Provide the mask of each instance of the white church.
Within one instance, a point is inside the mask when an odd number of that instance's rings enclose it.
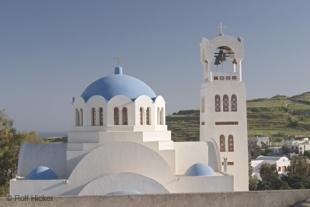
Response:
[[[86,88],[80,97],[75,98],[72,107],[72,129],[68,136],[68,143],[40,144],[23,144],[20,149],[17,176],[10,181],[10,195],[39,195],[54,196],[77,195],[112,195],[205,192],[221,192],[248,191],[248,158],[247,135],[246,100],[245,86],[242,75],[242,64],[244,53],[244,47],[241,39],[225,35],[221,32],[218,36],[210,40],[203,38],[200,45],[203,68],[203,79],[201,87],[200,107],[200,141],[194,142],[173,142],[165,121],[165,102],[164,97],[158,95],[144,82],[126,74],[125,70],[119,66],[115,67],[114,74],[106,76],[95,81]],[[219,71],[223,64],[227,64],[231,67],[230,71]]]

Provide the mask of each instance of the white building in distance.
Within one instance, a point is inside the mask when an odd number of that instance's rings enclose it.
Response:
[[[310,142],[308,141],[309,142],[305,142],[298,145],[298,152],[299,154],[303,154],[308,151],[310,151]]]
[[[289,166],[290,166],[290,161],[287,157],[283,156],[278,156],[280,157],[274,156],[258,156],[255,160],[251,160],[251,166],[253,169],[252,176],[255,176],[260,179],[260,170],[262,165],[264,164],[275,165],[278,173],[279,175],[286,174]]]
[[[256,136],[258,137],[252,137],[248,139],[250,140],[248,140],[250,144],[254,144],[258,146],[259,147],[270,146],[270,138],[268,137],[262,137]]]
[[[142,81],[124,74],[122,67],[117,66],[113,75],[106,76],[95,81],[88,86],[80,97],[75,98],[73,102],[72,130],[68,135],[68,144],[24,144],[20,149],[17,178],[12,179],[10,183],[10,195],[92,195],[172,193],[248,191],[248,163],[246,106],[245,88],[242,76],[243,44],[240,38],[236,38],[222,34],[211,40],[203,39],[201,43],[201,59],[204,66],[204,78],[201,90],[201,113],[200,142],[173,142],[165,121],[165,100]],[[231,72],[217,72],[216,67],[220,67],[227,62],[230,66]]]
[[[302,137],[300,138],[292,138],[285,141],[284,141],[283,145],[287,147],[289,149],[293,151],[295,151],[299,154],[304,154],[305,151],[310,151],[310,142],[308,137]]]

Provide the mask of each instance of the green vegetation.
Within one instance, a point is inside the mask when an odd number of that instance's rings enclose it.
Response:
[[[257,186],[255,190],[272,190],[289,189],[289,188],[288,184],[280,179],[275,165],[263,164],[261,167],[260,172],[261,178],[262,180],[257,182]]]
[[[250,100],[247,102],[248,130],[249,137],[260,136],[269,136],[275,141],[279,141],[283,138],[299,135],[306,136],[310,136],[310,92],[309,92],[291,97],[282,96],[278,95],[271,98]],[[198,140],[199,134],[199,110],[182,110],[167,117],[167,124],[169,129],[172,130],[172,136],[174,141],[187,141]]]
[[[49,143],[56,143],[54,142],[58,143],[60,142],[61,143],[67,143],[68,141],[68,137],[47,137],[49,138],[44,138],[44,142],[45,141]]]
[[[249,136],[269,136],[276,139],[286,137],[299,135],[308,136],[310,135],[310,92],[291,97],[280,96],[276,96],[269,99],[264,99],[248,101],[248,118]]]
[[[183,110],[166,117],[167,125],[168,125],[168,129],[172,131],[172,139],[175,141],[197,141],[199,136],[199,110]]]
[[[0,131],[0,187],[0,196],[4,196],[8,194],[8,192],[9,180],[14,177],[15,177],[17,169],[18,156],[20,145],[23,141],[26,141],[30,143],[37,143],[41,142],[41,141],[38,136],[35,132],[23,133],[25,132],[16,132],[15,129],[10,128],[6,128]]]

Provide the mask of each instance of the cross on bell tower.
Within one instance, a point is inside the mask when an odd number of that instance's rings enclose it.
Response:
[[[217,27],[219,30],[219,36],[223,36],[224,35],[223,31],[225,27],[226,28],[221,21],[218,27]]]

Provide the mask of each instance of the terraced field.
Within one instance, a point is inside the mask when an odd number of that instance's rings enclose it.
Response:
[[[168,126],[168,129],[172,131],[172,139],[175,141],[197,141],[199,138],[199,110],[183,110],[166,117],[166,121]]]
[[[310,136],[310,92],[290,97],[282,96],[278,95],[271,98],[249,100],[247,103],[249,136],[269,136],[275,140],[279,140],[286,137],[299,135],[306,136]],[[168,128],[172,131],[172,136],[175,141],[187,141],[198,140],[199,134],[199,110],[182,110],[167,117]]]

